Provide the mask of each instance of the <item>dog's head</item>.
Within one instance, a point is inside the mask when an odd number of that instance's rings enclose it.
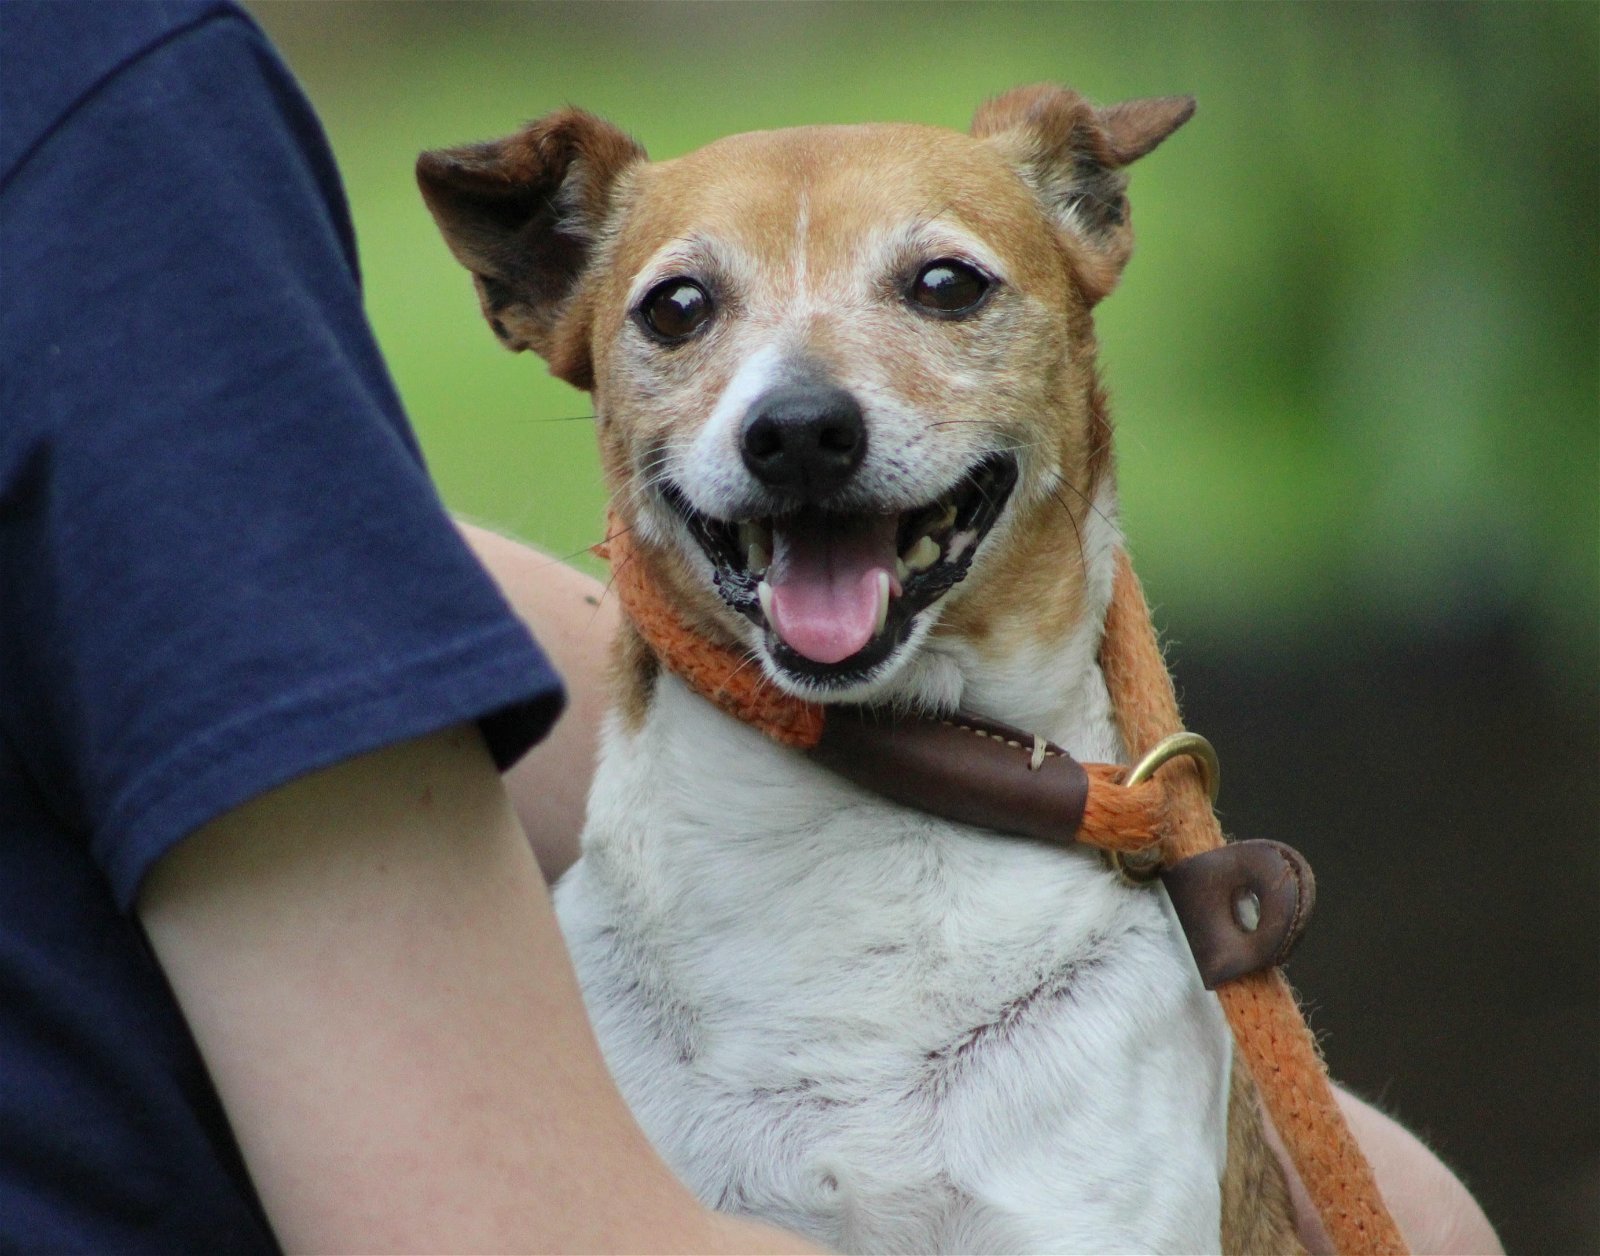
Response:
[[[1012,633],[1047,635],[1084,610],[1083,524],[1109,471],[1109,431],[1095,378],[1090,310],[1115,284],[1132,246],[1123,167],[1156,146],[1193,112],[1187,97],[1143,101],[1102,109],[1059,87],[1031,87],[1010,92],[979,109],[970,134],[903,125],[810,128],[733,136],[675,160],[650,164],[639,146],[605,122],[574,109],[552,115],[499,142],[423,155],[417,170],[425,197],[456,257],[473,273],[487,320],[506,346],[540,352],[557,375],[592,392],[613,504],[668,592],[703,632],[751,650],[781,686],[815,700],[879,698],[905,680],[912,660],[943,648],[981,649]]]

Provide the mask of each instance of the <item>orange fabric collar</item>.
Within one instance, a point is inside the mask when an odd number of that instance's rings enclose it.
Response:
[[[594,552],[610,561],[613,587],[626,614],[664,667],[686,681],[697,692],[729,714],[793,748],[807,750],[818,744],[824,724],[824,708],[787,694],[775,686],[753,659],[697,634],[664,595],[651,574],[649,561],[634,544],[630,530],[613,512],[608,515],[607,538]]]

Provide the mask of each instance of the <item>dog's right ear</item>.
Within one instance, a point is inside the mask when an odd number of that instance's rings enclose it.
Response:
[[[417,162],[417,178],[423,196],[455,258],[472,273],[486,319],[500,341],[513,350],[532,349],[548,361],[553,373],[581,388],[592,388],[593,372],[588,349],[588,317],[573,299],[604,225],[616,209],[622,175],[647,157],[637,143],[607,122],[570,107],[533,122],[515,135],[487,143],[422,153]]]

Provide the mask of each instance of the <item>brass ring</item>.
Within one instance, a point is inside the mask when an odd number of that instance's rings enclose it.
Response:
[[[1211,803],[1215,803],[1220,789],[1220,763],[1214,747],[1205,737],[1192,732],[1179,732],[1163,738],[1131,769],[1122,783],[1127,786],[1136,786],[1150,779],[1160,767],[1173,758],[1186,755],[1196,761]],[[1161,854],[1158,846],[1144,851],[1124,853],[1112,852],[1110,857],[1113,868],[1129,883],[1140,884],[1148,882],[1160,872]]]
[[[1200,768],[1202,779],[1211,802],[1215,803],[1220,789],[1220,763],[1214,747],[1205,737],[1193,732],[1179,732],[1163,738],[1133,767],[1123,782],[1127,786],[1136,786],[1151,778],[1158,769],[1173,758],[1185,755],[1194,759]]]

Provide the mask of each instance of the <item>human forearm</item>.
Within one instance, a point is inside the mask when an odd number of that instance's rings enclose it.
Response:
[[[749,1250],[754,1237],[709,1215],[672,1176],[633,1121],[602,1063],[538,872],[475,729],[465,728],[380,751],[295,781],[211,823],[167,855],[152,873],[139,904],[141,917],[208,1063],[269,1216],[286,1248],[307,1250]]]
[[[569,708],[548,737],[514,765],[503,778],[545,877],[551,883],[576,859],[589,786],[593,775],[598,731],[605,700],[604,674],[619,612],[601,582],[523,544],[467,522],[457,522],[464,537],[546,651],[567,685]]]

